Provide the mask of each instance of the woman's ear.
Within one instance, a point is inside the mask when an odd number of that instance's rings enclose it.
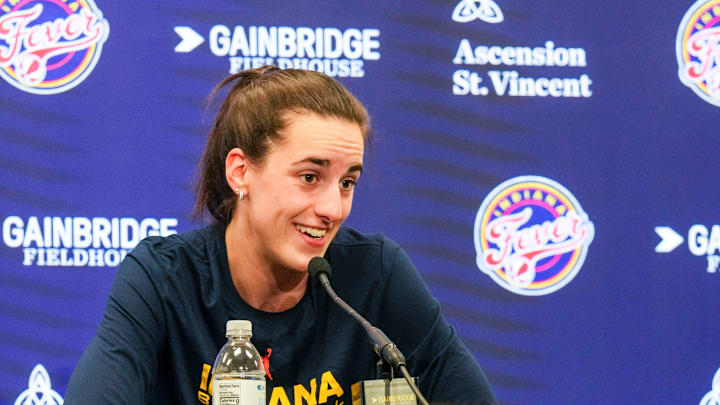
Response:
[[[243,151],[239,148],[233,148],[227,155],[225,161],[225,172],[227,183],[235,194],[240,194],[241,192],[247,196],[247,178],[249,162]]]

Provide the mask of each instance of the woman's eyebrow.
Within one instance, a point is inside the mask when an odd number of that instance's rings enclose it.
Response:
[[[296,165],[309,162],[316,165],[324,167],[329,167],[332,163],[327,159],[317,158],[313,157],[309,157],[297,162],[293,164]],[[350,167],[347,171],[349,173],[358,171],[362,174],[363,168],[362,164],[357,164]]]
[[[328,167],[330,166],[330,161],[326,159],[317,158],[311,157],[309,157],[294,163],[294,165],[298,165],[300,164],[309,162],[319,166]]]

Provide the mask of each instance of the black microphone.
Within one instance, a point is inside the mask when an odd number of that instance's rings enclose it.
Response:
[[[410,387],[422,404],[428,403],[420,392],[407,371],[405,358],[397,347],[379,328],[375,327],[359,314],[336,294],[332,288],[328,278],[331,274],[331,267],[328,261],[322,257],[313,257],[308,264],[308,272],[310,276],[318,279],[325,290],[332,299],[337,304],[360,323],[366,331],[376,354],[386,361],[392,367],[400,370]]]
[[[397,347],[380,329],[375,327],[359,314],[343,300],[337,296],[331,286],[328,278],[331,274],[331,267],[328,261],[321,257],[315,257],[308,263],[308,271],[311,277],[317,277],[326,291],[337,304],[357,320],[363,327],[366,331],[371,341],[374,351],[389,364],[395,368],[406,364],[404,356]]]

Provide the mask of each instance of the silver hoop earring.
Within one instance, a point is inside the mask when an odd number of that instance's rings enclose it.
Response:
[[[243,200],[244,198],[244,193],[241,191],[240,190],[238,196],[239,200]]]

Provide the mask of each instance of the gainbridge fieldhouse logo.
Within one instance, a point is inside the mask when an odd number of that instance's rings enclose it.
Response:
[[[679,69],[678,73],[682,82],[704,100],[720,107],[720,0],[699,0],[687,12],[683,18],[678,30],[676,41],[676,52]]]
[[[29,93],[45,95],[61,93],[78,85],[91,73],[100,57],[103,44],[107,39],[109,31],[109,24],[92,0],[0,0],[0,76],[13,86]]]
[[[521,176],[507,180],[492,190],[482,203],[475,220],[474,233],[478,267],[502,287],[517,294],[534,296],[549,294],[567,285],[580,270],[594,235],[594,227],[576,199],[565,187],[550,179],[538,176]]]

